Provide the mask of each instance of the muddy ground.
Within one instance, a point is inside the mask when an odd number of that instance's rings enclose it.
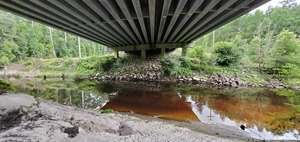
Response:
[[[68,106],[64,106],[56,103],[43,100],[38,101],[31,96],[24,94],[17,94],[8,93],[0,95],[0,141],[60,141],[88,141],[90,142],[95,141],[99,142],[104,141],[151,141],[155,142],[162,141],[182,141],[186,142],[193,141],[238,141],[249,140],[248,136],[240,130],[236,128],[232,128],[224,126],[204,125],[204,124],[161,121],[161,120],[148,117],[140,117],[129,115],[122,113],[115,113],[103,114],[98,111],[88,110],[84,110]]]

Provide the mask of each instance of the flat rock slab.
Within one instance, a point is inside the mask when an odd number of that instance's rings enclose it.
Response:
[[[16,110],[17,109],[21,107],[19,106],[29,106],[37,102],[36,101],[33,96],[23,94],[19,94],[5,93],[0,95],[0,115],[4,114],[10,111]]]

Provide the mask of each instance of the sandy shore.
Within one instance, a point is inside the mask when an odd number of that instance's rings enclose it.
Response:
[[[55,142],[70,141],[80,141],[85,142],[98,141],[149,141],[153,142],[166,141],[182,141],[186,142],[195,141],[242,141],[239,139],[219,137],[223,135],[210,135],[197,131],[193,131],[181,125],[175,125],[175,123],[169,123],[165,121],[160,121],[152,119],[145,119],[118,113],[102,114],[98,112],[90,110],[84,110],[72,107],[61,105],[53,102],[45,101],[38,101],[41,103],[37,103],[36,99],[31,96],[23,94],[14,94],[8,93],[0,95],[0,141],[51,141]],[[183,124],[186,125],[193,125],[191,124]]]

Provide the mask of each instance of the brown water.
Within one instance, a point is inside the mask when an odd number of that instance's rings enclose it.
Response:
[[[300,113],[296,109],[300,103],[300,93],[288,90],[278,91],[263,89],[244,88],[238,89],[222,89],[194,86],[179,86],[175,84],[152,84],[130,83],[123,83],[109,82],[96,84],[87,82],[70,85],[68,86],[77,86],[76,89],[60,87],[55,81],[56,85],[50,89],[35,89],[35,93],[42,97],[68,105],[86,108],[99,109],[111,109],[122,112],[129,112],[156,117],[164,119],[188,122],[195,121],[207,124],[214,124],[234,126],[239,128],[242,124],[246,126],[245,131],[255,138],[264,139],[296,140],[300,140],[299,132],[300,128]],[[50,84],[45,82],[37,82],[36,84]]]

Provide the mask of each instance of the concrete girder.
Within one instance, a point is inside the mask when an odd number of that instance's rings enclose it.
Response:
[[[102,23],[98,15],[93,13],[92,10],[88,11],[88,8],[83,4],[79,4],[78,1],[72,0],[66,0],[69,4],[81,12],[87,17],[90,17],[88,18],[93,19],[94,22],[100,26],[98,32],[104,33],[102,34],[106,36],[106,38],[109,38],[115,40],[113,41],[119,44],[124,44],[124,40],[118,40],[121,38],[113,36],[117,33],[112,29],[112,28]]]
[[[264,3],[267,3],[265,1],[260,1],[254,4],[254,5],[252,5],[253,7],[252,8],[247,8],[246,10],[245,7],[242,8],[238,10],[235,10],[233,9],[233,11],[235,11],[235,12],[240,14],[234,15],[234,14],[228,14],[227,16],[229,17],[227,17],[221,20],[220,22],[224,23],[225,24],[229,23],[230,22],[235,19],[251,11],[251,10],[253,10],[255,7],[258,7],[264,4]],[[218,23],[214,25],[208,26],[209,28],[207,28],[207,30],[204,31],[200,34],[200,33],[197,33],[197,35],[196,35],[191,39],[192,42],[194,40],[222,26],[222,24]],[[257,1],[257,0],[254,0],[253,2]],[[270,0],[267,0],[267,1],[270,1]],[[230,16],[228,16],[228,15],[230,15]],[[249,4],[249,3],[248,3]]]
[[[66,25],[65,25],[60,22],[53,19],[46,18],[38,14],[34,13],[28,13],[30,12],[23,10],[25,9],[19,9],[21,8],[17,7],[18,5],[18,4],[6,3],[2,2],[0,5],[1,8],[7,11],[11,12],[16,13],[17,10],[17,13],[23,16],[33,20],[38,21],[47,25],[52,26],[59,29],[73,33],[74,33],[81,36],[92,40],[96,42],[103,42],[103,44],[109,46],[113,46],[114,44],[109,43],[105,41],[103,41],[97,37],[92,37],[81,33],[71,28]]]
[[[98,1],[94,0],[83,0],[84,4],[85,3],[96,13],[105,21],[113,28],[110,30],[114,31],[113,30],[117,31],[117,34],[114,36],[118,36],[117,37],[122,39],[123,37],[126,40],[125,45],[128,44],[133,44],[133,42],[129,37],[119,25],[115,23],[112,23],[110,17],[109,18],[109,13],[107,11],[103,11],[105,10],[104,6],[99,3]]]
[[[220,8],[212,14],[208,16],[205,20],[206,21],[200,22],[200,21],[196,23],[197,27],[192,28],[186,35],[181,38],[180,42],[184,41],[185,39],[193,33],[199,30],[204,25],[208,22],[212,20],[214,18],[219,14],[223,12],[228,8],[234,4],[237,0],[228,0],[230,1],[226,1],[226,3],[221,5],[223,6]]]
[[[92,33],[100,36],[102,34],[98,34],[102,32],[101,28],[98,27],[100,26],[97,26],[88,19],[90,18],[83,13],[79,12],[79,10],[73,7],[70,7],[75,5],[70,5],[66,2],[68,1],[52,0],[46,0],[50,3],[56,6],[62,10],[68,13],[73,13],[72,15],[81,21],[82,21],[88,25],[93,28]],[[108,38],[106,37],[102,35],[102,37]]]
[[[98,36],[103,37],[107,39],[107,37],[106,37],[99,33],[104,30],[98,26],[97,26],[89,20],[88,16],[84,15],[84,13],[80,13],[78,12],[79,10],[75,8],[71,7],[72,5],[71,6],[67,4],[68,3],[64,1],[52,0],[46,0],[50,3],[56,6],[62,10],[68,13],[72,13],[71,15],[75,17],[81,21],[83,21],[83,23],[85,23],[91,27],[92,27],[92,33]]]
[[[258,0],[252,0],[250,1],[245,1],[240,4],[244,6],[239,7],[239,9],[233,9],[225,15],[215,21],[213,21],[207,26],[202,30],[196,33],[194,33],[196,34],[189,39],[192,41],[214,30],[222,26],[220,23],[222,23],[226,24],[232,20],[245,14],[249,12],[255,8],[249,8],[246,10],[244,10],[247,4],[248,5],[252,3],[250,2],[254,2]],[[263,1],[262,1],[255,3],[256,4],[252,7],[258,7],[266,2]],[[240,13],[236,15],[233,14],[236,13]]]
[[[150,32],[151,42],[149,43],[154,43],[155,38],[154,40],[154,38],[155,34],[154,36],[155,32],[155,11],[156,7],[155,3],[156,5],[156,0],[148,0],[149,10],[149,14],[150,28]]]
[[[129,36],[133,42],[135,44],[139,44],[138,40],[137,39],[133,33],[133,31],[132,31],[130,26],[129,26],[121,19],[119,15],[116,11],[118,9],[117,6],[112,4],[112,1],[108,0],[99,0],[104,7],[113,17],[123,29]]]
[[[137,17],[140,24],[141,29],[144,36],[144,38],[146,41],[146,43],[150,43],[149,42],[147,31],[145,25],[145,23],[143,13],[141,7],[140,0],[132,0],[132,1]]]
[[[97,35],[97,36],[102,38],[107,41],[111,41],[110,42],[115,44],[118,43],[116,40],[108,40],[108,37],[112,38],[110,37],[112,36],[104,36],[105,34],[104,35],[100,34],[98,34],[102,32],[97,33],[93,32],[96,30],[94,29],[90,29],[93,27],[88,27],[88,26],[77,21],[81,21],[78,19],[71,18],[74,16],[68,15],[67,15],[59,10],[46,6],[50,4],[48,3],[42,3],[47,1],[35,0],[30,0],[34,3],[37,4],[46,9],[54,13],[55,13],[55,17],[51,17],[51,15],[47,16],[50,17],[53,19],[59,19],[59,21],[67,23],[75,23],[73,24],[77,25],[76,29],[81,32],[90,34],[93,33],[92,35]],[[44,12],[37,8],[36,12]],[[25,5],[25,1],[21,1],[17,0],[15,1],[22,2],[23,2],[23,5]],[[33,8],[32,4],[31,7],[32,8]]]
[[[173,33],[169,39],[168,42],[171,42],[175,36],[179,32],[186,22],[183,21],[188,21],[197,10],[201,5],[204,1],[205,0],[196,0],[192,5],[192,6],[189,10],[187,14],[184,18],[185,19],[181,20],[179,24],[175,26],[177,27],[175,28]]]
[[[151,50],[160,48],[181,47],[180,45],[192,42],[192,41],[254,9],[271,0],[0,0],[0,9],[11,12],[30,19],[53,27],[82,37],[102,44],[112,48],[123,49],[127,51],[145,50]]]
[[[158,44],[161,40],[162,33],[165,26],[165,24],[169,10],[172,0],[164,0],[162,12],[159,26],[158,34],[157,38],[157,42]]]
[[[166,42],[167,38],[169,35],[175,23],[179,16],[187,1],[188,0],[180,0],[179,3],[176,8],[174,15],[173,14],[172,19],[167,29],[163,39],[163,42]]]
[[[112,49],[120,51],[136,51],[145,50],[143,49],[148,50],[152,50],[164,48],[166,49],[167,48],[189,48],[193,46],[195,44],[191,43],[164,43],[162,44],[145,44],[135,45],[123,46],[111,47]]]
[[[51,16],[46,15],[49,17],[53,19],[58,19],[63,22],[64,20],[65,22],[65,24],[69,23],[74,23],[74,28],[79,31],[87,35],[93,36],[93,34],[90,34],[96,29],[93,29],[87,25],[79,22],[81,20],[75,19],[74,19],[75,17],[70,16],[72,15],[64,15],[68,13],[64,13],[59,10],[48,6],[50,4],[45,2],[47,1],[35,0],[29,0],[33,3],[31,4],[35,4],[41,6],[41,8],[45,8],[42,10],[42,9],[38,11],[43,11],[40,13],[47,13],[47,11],[51,11],[53,14],[53,16],[49,15]],[[36,8],[32,5],[31,5],[30,9],[34,9]],[[24,3],[24,1],[19,1],[17,2],[22,2]],[[112,43],[115,42],[114,40]],[[24,7],[25,4],[23,4]],[[36,9],[35,11],[37,11]],[[100,37],[102,37],[101,35]]]
[[[191,22],[185,24],[187,25],[187,26],[183,28],[183,29],[177,37],[176,39],[175,37],[175,41],[177,41],[181,40],[181,37],[185,35],[183,34],[186,34],[192,27],[196,25],[197,22],[201,21],[204,16],[209,13],[210,10],[218,4],[221,0],[212,0],[207,2],[210,3],[202,10],[200,14],[195,17]]]
[[[139,31],[137,26],[134,21],[131,15],[129,10],[128,5],[124,0],[116,0],[117,3],[124,14],[129,23],[134,31],[136,36],[137,36],[141,44],[145,44],[145,43]]]

